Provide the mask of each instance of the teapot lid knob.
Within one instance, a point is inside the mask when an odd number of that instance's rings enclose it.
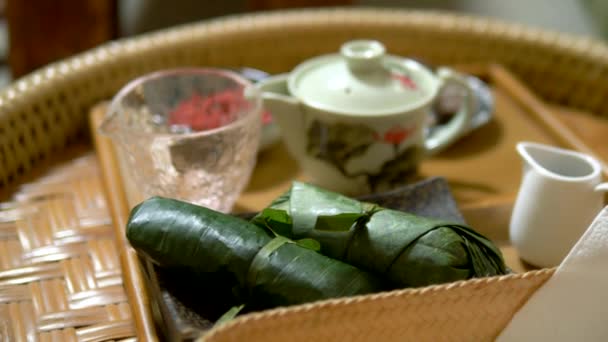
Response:
[[[382,67],[381,62],[386,50],[385,49],[384,45],[377,41],[373,40],[355,40],[343,44],[340,50],[342,56],[345,58],[350,69],[354,71],[371,71]]]

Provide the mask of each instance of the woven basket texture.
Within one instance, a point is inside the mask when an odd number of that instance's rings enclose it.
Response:
[[[317,304],[305,305],[294,308],[273,310],[243,317],[215,328],[201,340],[208,341],[336,341],[491,341],[499,334],[515,312],[540,285],[550,277],[552,270],[545,269],[516,275],[471,280],[444,285],[385,293],[374,295],[328,301]]]
[[[33,183],[25,185],[15,196],[14,202],[5,202],[0,209],[0,341],[91,341],[128,339],[135,335],[130,308],[123,286],[122,273],[110,218],[106,205],[94,156],[79,159],[50,172]]]

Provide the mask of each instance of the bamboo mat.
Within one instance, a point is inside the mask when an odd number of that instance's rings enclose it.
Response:
[[[131,309],[124,287],[118,250],[108,208],[104,197],[99,170],[95,157],[91,152],[44,174],[34,182],[22,186],[11,201],[0,204],[0,341],[103,341],[107,340],[134,341],[136,333],[132,318]]]

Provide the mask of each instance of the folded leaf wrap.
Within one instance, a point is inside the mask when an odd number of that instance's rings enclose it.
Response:
[[[469,227],[461,224],[417,216],[399,211],[387,209],[368,203],[362,202],[304,183],[294,182],[290,190],[253,218],[252,222],[261,227],[266,227],[278,233],[293,239],[304,238],[313,238],[320,242],[322,253],[366,270],[386,275],[397,287],[410,286],[421,286],[485,276],[504,274],[506,270],[500,250],[489,240]]]
[[[216,212],[210,209],[171,199],[154,197],[143,202],[132,210],[127,226],[127,236],[132,246],[162,266],[173,267],[185,267],[193,271],[213,275],[205,279],[214,280],[213,274],[227,275],[215,279],[233,279],[224,285],[237,288],[250,308],[265,308],[303,303],[323,299],[369,293],[386,289],[384,282],[375,276],[343,262],[332,259],[283,237],[274,237],[272,232],[236,217]]]

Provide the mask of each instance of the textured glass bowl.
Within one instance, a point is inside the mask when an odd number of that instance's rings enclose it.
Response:
[[[161,196],[180,199],[224,212],[230,211],[234,203],[247,184],[255,164],[261,129],[261,101],[259,92],[249,81],[235,73],[226,70],[210,69],[173,69],[146,75],[127,84],[113,99],[101,131],[112,138],[116,144],[130,204],[134,205],[146,198],[153,196]]]

